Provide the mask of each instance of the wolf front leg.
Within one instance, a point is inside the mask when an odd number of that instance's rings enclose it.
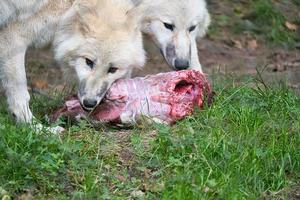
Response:
[[[29,107],[30,96],[27,87],[27,83],[25,67],[25,54],[28,46],[32,44],[38,40],[40,35],[36,33],[40,28],[35,29],[31,27],[31,23],[26,23],[24,22],[20,23],[12,23],[2,28],[0,26],[0,82],[2,83],[7,99],[8,107],[11,112],[15,117],[17,122],[30,124],[31,127],[37,131],[47,131],[53,133],[57,133],[62,132],[63,129],[59,127],[49,128],[44,127],[35,120]]]
[[[3,44],[0,48],[0,77],[7,99],[9,109],[15,118],[18,123],[26,123],[30,124],[32,128],[39,132],[44,130],[54,134],[60,133],[64,131],[64,129],[60,127],[45,127],[41,124],[36,122],[29,107],[30,96],[27,87],[27,82],[25,68],[25,55],[27,47],[21,43],[9,46],[6,46],[6,51]],[[1,31],[0,34],[1,37]]]
[[[18,123],[19,122],[32,123],[32,112],[30,111],[29,104],[30,97],[29,93],[27,89],[27,82],[25,68],[25,60],[26,46],[20,43],[16,45],[11,44],[10,46],[5,44],[1,47],[0,58],[1,81],[6,95],[9,109],[16,119]],[[5,50],[4,46],[8,47]]]
[[[189,69],[196,70],[202,72],[203,72],[202,69],[202,67],[200,63],[198,53],[197,42],[195,41],[194,40],[191,44],[191,68]]]

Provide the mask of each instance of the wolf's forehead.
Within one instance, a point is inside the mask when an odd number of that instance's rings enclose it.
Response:
[[[201,20],[201,18],[204,18],[206,11],[206,5],[204,1],[200,0],[188,0],[186,1],[181,1],[180,6],[176,8],[178,8],[178,14],[182,17],[179,19],[184,20],[191,20],[189,21],[197,20]]]
[[[170,1],[161,1],[157,2],[155,11],[151,14],[154,18],[159,18],[168,20],[173,23],[174,23],[178,26],[186,26],[188,22],[189,23],[193,23],[193,21],[201,21],[205,16],[207,11],[206,8],[206,4],[204,0],[174,0]]]

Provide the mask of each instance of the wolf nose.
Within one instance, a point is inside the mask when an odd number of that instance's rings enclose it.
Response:
[[[188,60],[182,59],[176,59],[174,64],[176,69],[179,70],[184,70],[188,69],[190,64]]]
[[[89,110],[95,108],[97,105],[97,100],[91,99],[85,99],[84,98],[83,103],[84,108],[89,109]]]

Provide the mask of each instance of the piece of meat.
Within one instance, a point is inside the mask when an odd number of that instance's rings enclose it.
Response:
[[[171,124],[192,114],[194,110],[195,106],[202,108],[205,94],[209,96],[211,93],[210,86],[204,74],[197,71],[189,70],[181,71],[165,73],[138,78],[118,80],[112,85],[103,101],[93,112],[89,113],[85,112],[82,108],[79,101],[76,96],[69,98],[61,109],[58,110],[53,116],[52,121],[55,121],[62,116],[67,116],[78,120],[83,117],[86,117],[94,121],[99,122],[119,124],[130,125],[137,123],[143,120]]]

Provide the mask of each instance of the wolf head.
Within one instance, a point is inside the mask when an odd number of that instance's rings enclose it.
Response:
[[[79,83],[79,87],[78,96],[83,106],[86,110],[92,110],[99,104],[108,89],[114,81],[128,75],[134,67],[140,67],[144,65],[145,59],[145,54],[143,49],[142,40],[139,23],[141,18],[135,11],[135,8],[129,0],[79,0],[67,14],[62,21],[56,35],[54,43],[56,59],[60,61],[63,65],[75,70]]]
[[[142,31],[150,35],[160,49],[168,64],[173,68],[177,70],[181,70],[189,68],[192,63],[192,54],[196,55],[198,53],[193,51],[197,51],[197,49],[191,47],[196,47],[196,38],[204,36],[207,29],[210,23],[210,17],[204,0],[142,0],[144,1],[137,0],[133,0],[134,3],[141,4],[144,16]]]

